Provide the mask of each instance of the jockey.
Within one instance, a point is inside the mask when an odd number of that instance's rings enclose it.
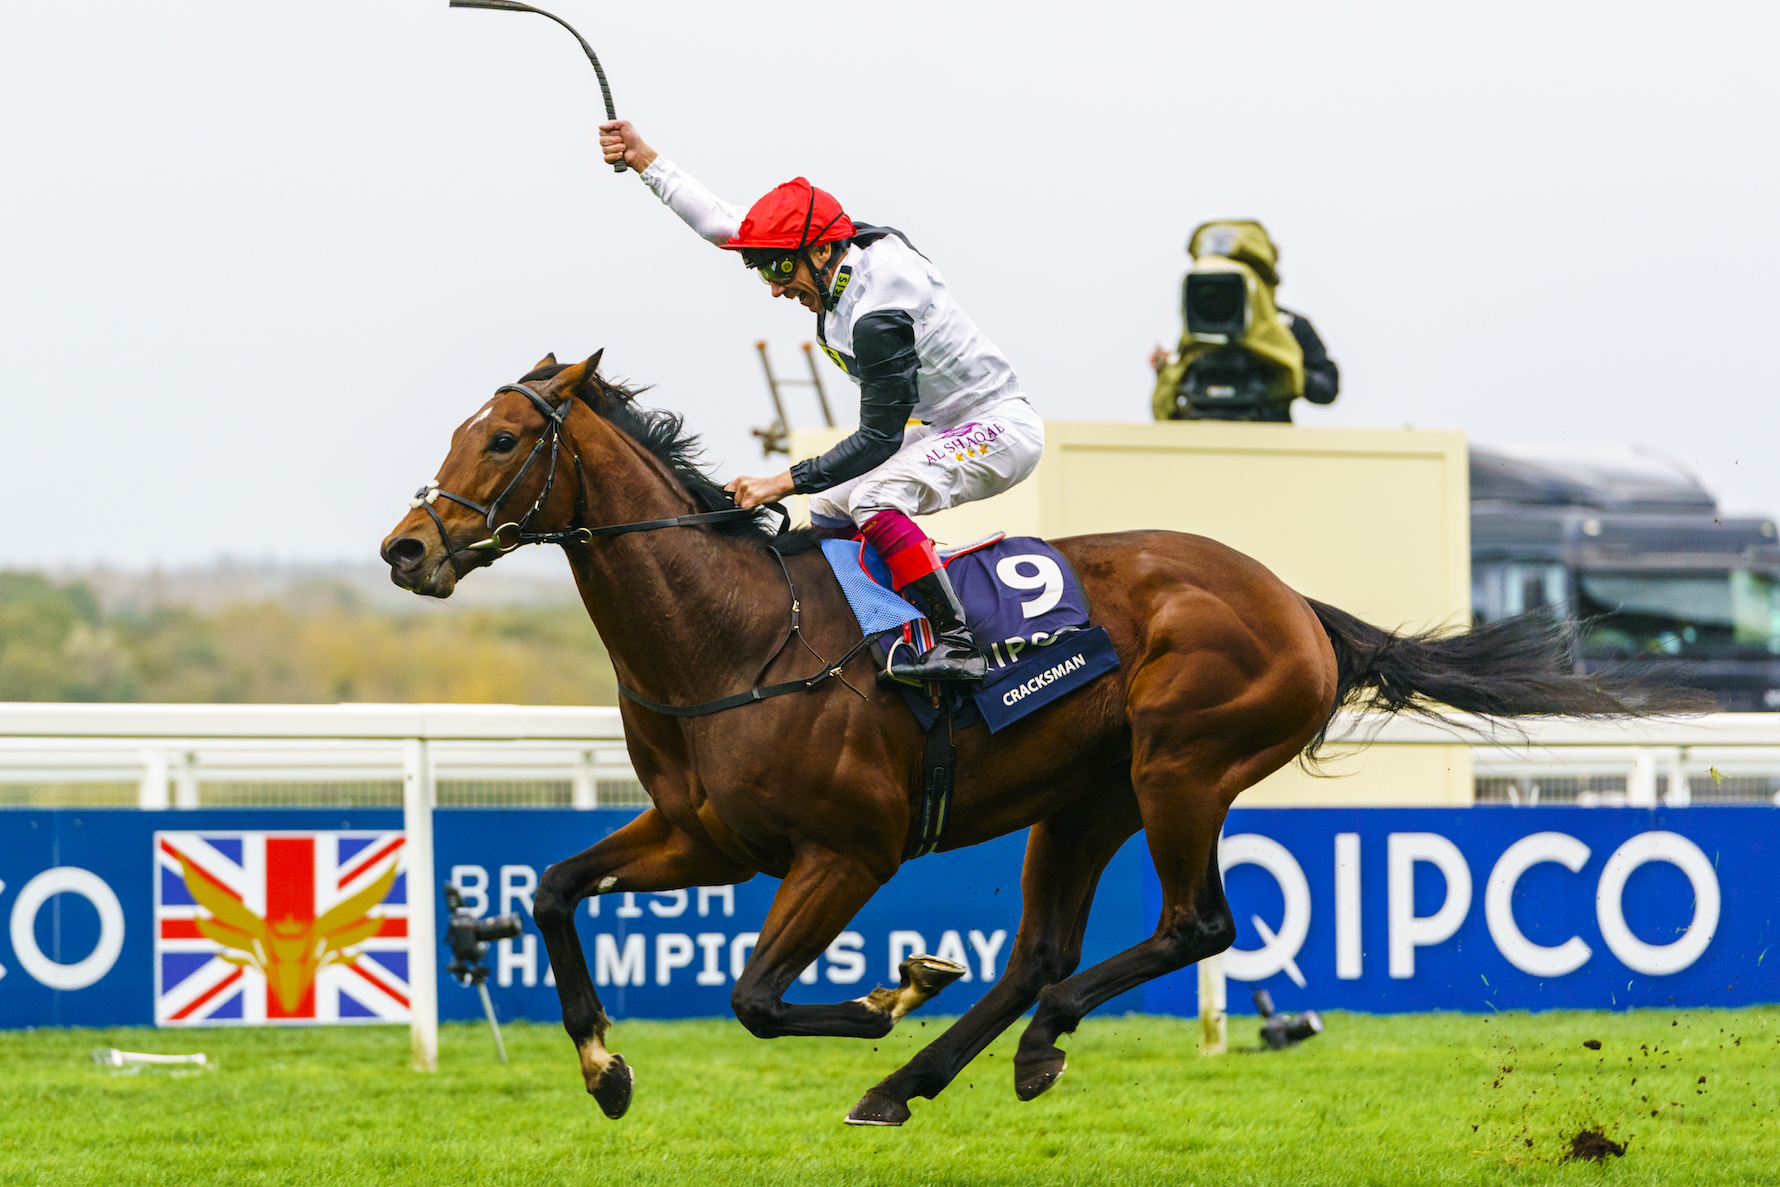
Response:
[[[802,461],[774,477],[736,477],[727,487],[741,507],[754,507],[795,493],[810,495],[810,519],[818,529],[859,532],[883,556],[898,591],[918,594],[938,639],[920,659],[892,663],[888,674],[904,682],[980,680],[988,668],[932,541],[910,518],[998,494],[1029,476],[1043,452],[1043,423],[1028,402],[1009,363],[956,304],[938,270],[898,231],[851,221],[835,198],[800,177],[775,188],[746,211],[722,201],[643,142],[628,120],[601,124],[601,144],[607,163],[625,162],[688,226],[721,249],[737,251],[770,287],[772,296],[796,300],[818,316],[817,335],[824,352],[860,384],[860,428],[820,457]]]

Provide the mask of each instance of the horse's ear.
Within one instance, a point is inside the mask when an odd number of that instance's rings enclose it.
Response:
[[[584,361],[568,365],[561,369],[552,380],[553,390],[587,398],[604,390],[604,385],[596,372],[603,353],[603,348]]]
[[[534,371],[557,365],[557,360],[554,352],[550,352],[531,369]]]
[[[585,360],[566,369],[560,376],[569,384],[568,389],[589,402],[605,390],[605,385],[598,375],[598,369],[603,353],[602,348]]]

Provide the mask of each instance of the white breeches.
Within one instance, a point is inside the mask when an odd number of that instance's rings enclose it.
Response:
[[[812,524],[831,526],[847,521],[857,526],[881,510],[897,510],[911,516],[925,515],[1001,493],[1029,476],[1041,457],[1044,440],[1044,423],[1024,398],[1007,398],[974,411],[972,419],[954,426],[910,425],[900,449],[885,462],[862,475],[811,496],[809,506]]]

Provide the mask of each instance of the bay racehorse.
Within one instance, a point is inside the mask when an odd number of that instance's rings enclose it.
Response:
[[[898,691],[877,687],[851,611],[812,536],[740,512],[696,463],[696,443],[677,416],[638,408],[631,391],[599,376],[599,356],[563,367],[551,356],[458,427],[444,463],[381,548],[397,585],[434,598],[520,542],[559,542],[628,698],[620,706],[630,757],[653,806],[595,846],[546,869],[533,902],[587,1089],[611,1118],[630,1103],[633,1073],[605,1044],[609,1027],[572,922],[586,896],[741,883],[761,873],[783,880],[731,999],[735,1014],[753,1035],[880,1037],[964,970],[937,957],[911,957],[897,986],[831,1005],[787,1004],[782,994],[913,853],[923,737]],[[957,733],[957,788],[941,849],[959,848],[1028,828],[1021,920],[1004,974],[955,1024],[856,1103],[849,1122],[901,1125],[911,1097],[935,1097],[991,1040],[1036,1003],[1015,1057],[1015,1090],[1023,1101],[1046,1091],[1066,1066],[1056,1040],[1108,999],[1230,947],[1236,931],[1221,885],[1216,845],[1227,810],[1241,792],[1319,744],[1336,708],[1356,699],[1386,713],[1443,705],[1486,715],[1627,715],[1671,707],[1634,679],[1577,675],[1555,623],[1531,618],[1505,620],[1458,634],[1393,634],[1297,594],[1258,562],[1210,539],[1158,530],[1058,539],[1123,666],[992,736],[981,726]],[[1161,914],[1149,939],[1077,972],[1090,902],[1107,861],[1142,829],[1162,890]],[[744,704],[700,717],[662,712],[728,697]],[[760,687],[790,694],[753,699]]]

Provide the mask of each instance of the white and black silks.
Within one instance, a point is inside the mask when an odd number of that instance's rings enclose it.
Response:
[[[949,425],[969,420],[973,411],[1021,394],[1019,380],[1002,354],[955,303],[937,269],[896,230],[854,222],[858,233],[847,241],[831,282],[832,309],[818,316],[818,335],[823,351],[860,384],[860,428],[822,456],[797,463],[791,471],[797,494],[816,493],[871,471],[891,458],[902,445],[908,420]],[[747,212],[724,201],[660,156],[641,175],[657,196],[706,240],[721,245],[734,236]]]

